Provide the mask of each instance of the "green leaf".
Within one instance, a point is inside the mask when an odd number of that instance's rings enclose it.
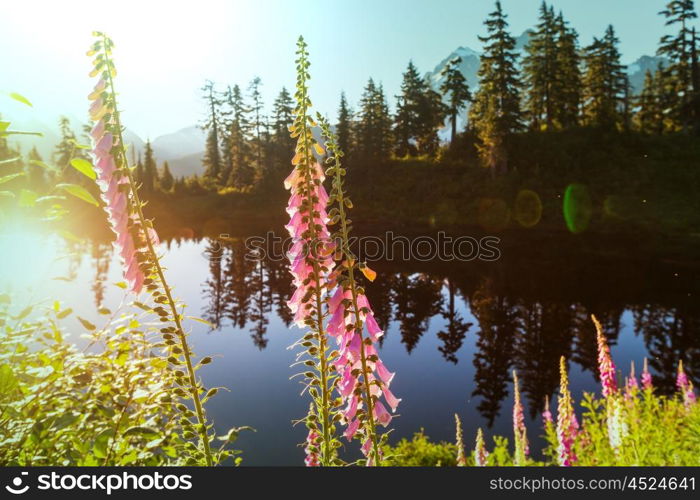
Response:
[[[8,94],[11,98],[26,105],[30,107],[33,107],[32,103],[26,98],[20,94],[13,92],[12,92]]]
[[[97,329],[97,328],[94,324],[83,318],[78,316],[78,319],[84,327],[88,330],[93,331]]]
[[[26,189],[21,189],[19,197],[18,204],[21,207],[31,207],[35,206],[38,195],[36,192]]]
[[[13,318],[18,321],[19,321],[25,318],[32,312],[33,308],[33,306],[29,306],[24,309],[15,317]]]
[[[14,373],[9,365],[0,365],[0,395],[7,395],[16,390],[19,386],[19,382]]]
[[[133,426],[128,429],[124,432],[124,436],[141,435],[145,437],[151,437],[151,438],[159,436],[159,432],[155,429],[149,427],[143,426]]]
[[[79,158],[75,158],[70,160],[70,164],[77,170],[84,175],[92,180],[96,180],[96,174],[91,163],[85,159]]]
[[[65,230],[61,230],[56,233],[58,234],[63,238],[69,241],[71,241],[77,243],[82,243],[83,240],[75,235],[69,231]]]
[[[4,190],[5,191],[0,191],[0,195],[1,197],[10,198],[15,198],[16,196],[12,191],[8,191]]]
[[[10,181],[14,179],[25,175],[24,172],[19,172],[21,173],[17,173],[6,175],[0,178],[0,184],[3,184]]]
[[[59,170],[55,167],[50,165],[40,160],[30,159],[28,163],[38,166],[47,170],[55,172]]]
[[[243,426],[241,427],[237,427],[231,428],[225,436],[219,436],[216,438],[227,443],[231,443],[236,441],[240,432],[243,431],[248,431],[257,432],[254,428],[247,426]]]
[[[193,316],[184,316],[188,319],[190,319],[206,325],[213,329],[215,326],[210,322],[202,318],[197,317]]]
[[[81,149],[87,150],[91,149],[91,146],[89,145],[79,143],[74,139],[69,139],[69,142],[75,146],[76,148]]]
[[[106,429],[99,434],[96,438],[93,447],[93,452],[97,458],[107,458],[109,439],[114,436],[114,431],[111,429]]]
[[[95,206],[99,206],[99,204],[92,195],[86,189],[81,186],[74,184],[61,183],[56,185],[57,188],[62,189],[68,193],[74,196]]]
[[[70,426],[76,422],[80,417],[78,414],[72,413],[65,413],[55,420],[52,427],[53,430],[60,430]]]
[[[60,312],[56,315],[58,319],[63,319],[70,315],[73,311],[73,309],[71,308],[67,308]]]
[[[20,131],[16,131],[12,130],[14,131],[5,131],[4,130],[3,135],[7,136],[8,135],[30,135],[39,137],[43,137],[43,133],[38,132]]]
[[[0,165],[5,164],[12,163],[20,160],[22,158],[20,157],[13,157],[15,158],[11,158],[3,160],[0,161]],[[10,123],[8,122],[0,122],[1,123]]]
[[[43,196],[39,197],[34,201],[37,203],[41,203],[49,201],[62,201],[66,199],[66,197],[61,195],[46,195],[48,196]]]

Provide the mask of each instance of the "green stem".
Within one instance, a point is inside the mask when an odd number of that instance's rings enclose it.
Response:
[[[363,378],[364,399],[368,414],[366,420],[368,427],[369,435],[372,445],[372,450],[375,465],[379,465],[380,459],[378,447],[378,442],[374,417],[374,402],[372,398],[370,387],[369,376],[370,371],[367,365],[367,360],[365,350],[365,340],[363,336],[363,323],[360,318],[357,300],[358,295],[354,273],[354,257],[349,248],[349,236],[345,211],[344,193],[342,186],[342,176],[340,172],[340,163],[336,152],[334,152],[335,162],[335,179],[337,192],[337,199],[339,207],[339,219],[341,223],[342,239],[342,245],[341,249],[347,263],[349,284],[352,297],[352,304],[355,316],[355,328],[360,337],[360,349]]]
[[[131,190],[133,196],[136,213],[143,230],[145,239],[159,278],[168,302],[176,328],[186,365],[190,386],[191,397],[195,406],[198,423],[200,439],[203,447],[207,466],[213,466],[213,459],[208,438],[206,421],[203,408],[199,394],[194,368],[191,359],[191,354],[176,305],[159,259],[147,230],[147,221],[144,215],[133,175],[129,168],[123,141],[119,112],[117,108],[115,87],[112,76],[112,63],[106,48],[107,37],[103,34],[103,49],[105,53],[105,61],[107,65],[107,71],[111,92],[114,97],[114,114],[119,142],[119,151],[125,171],[128,177]]]
[[[323,441],[321,463],[326,466],[331,465],[333,452],[330,429],[331,423],[329,407],[330,403],[330,389],[328,385],[328,376],[327,343],[326,334],[323,327],[323,300],[320,279],[320,267],[316,255],[313,255],[313,267],[316,278],[315,300],[316,300],[317,331],[319,343],[319,360],[321,380],[322,413]],[[314,209],[312,200],[313,182],[311,175],[311,156],[308,145],[307,106],[306,80],[303,78],[300,112],[303,122],[302,136],[305,167],[305,188],[308,194],[310,225],[312,236],[311,241],[316,244],[318,234],[315,227]]]

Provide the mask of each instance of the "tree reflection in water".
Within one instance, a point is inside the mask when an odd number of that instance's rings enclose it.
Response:
[[[472,395],[479,397],[478,410],[490,425],[498,415],[509,393],[511,369],[517,369],[532,418],[541,410],[548,395],[551,400],[558,384],[558,358],[563,355],[581,368],[597,377],[595,335],[589,319],[592,312],[600,319],[610,344],[614,347],[623,328],[623,313],[632,318],[635,335],[641,336],[648,352],[650,366],[655,372],[655,385],[667,393],[674,389],[676,368],[681,358],[690,377],[698,384],[700,374],[700,295],[696,289],[698,270],[685,273],[688,277],[685,284],[669,283],[667,275],[678,274],[660,265],[654,272],[626,260],[609,261],[592,259],[586,266],[571,266],[570,259],[525,259],[523,255],[497,262],[452,264],[416,262],[373,262],[380,277],[367,292],[374,306],[376,319],[387,335],[397,332],[407,353],[416,351],[424,335],[436,335],[439,352],[446,362],[472,361],[475,371],[475,388]],[[289,276],[284,259],[247,259],[244,237],[225,241],[206,239],[200,243],[209,262],[209,275],[203,280],[202,291],[205,307],[201,314],[220,332],[249,328],[255,346],[262,350],[267,347],[270,318],[275,317],[289,327],[292,319],[286,304],[291,295]],[[92,287],[97,305],[102,303],[111,254],[109,245],[91,243],[95,280]],[[474,336],[476,349],[472,357],[465,349],[467,335]]]

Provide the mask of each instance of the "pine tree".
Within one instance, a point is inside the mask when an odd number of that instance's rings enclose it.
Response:
[[[226,131],[224,143],[224,157],[226,161],[226,167],[222,176],[225,185],[235,187],[240,189],[253,183],[254,174],[251,160],[250,147],[248,136],[251,129],[251,124],[248,116],[250,109],[245,105],[239,85],[228,88],[224,100],[227,107],[223,114]]]
[[[35,145],[30,151],[28,155],[28,160],[26,176],[27,176],[27,183],[29,188],[37,192],[41,192],[45,190],[47,184],[47,180],[44,173],[44,169],[35,162],[42,162],[43,160]]]
[[[374,150],[376,154],[376,158],[381,162],[387,161],[390,157],[393,146],[392,121],[386,96],[384,91],[383,84],[380,83],[376,88],[373,99],[373,104],[375,111],[375,116],[374,131],[376,135],[374,145]]]
[[[585,49],[584,59],[586,68],[583,80],[584,85],[583,108],[584,119],[586,124],[597,127],[612,128],[623,125],[623,108],[627,82],[624,66],[620,64],[620,56],[617,46],[619,42],[612,26],[608,26],[602,39],[595,38],[592,44]]]
[[[173,193],[177,195],[181,195],[186,193],[187,189],[186,184],[184,177],[177,177],[174,182],[173,189]]]
[[[547,130],[569,128],[577,124],[580,104],[581,81],[577,37],[577,33],[569,27],[561,12],[556,16],[552,7],[543,2],[540,8],[540,20],[534,31],[530,35],[530,40],[526,47],[526,55],[523,62],[523,76],[525,87],[524,109],[533,130]]]
[[[550,131],[554,125],[554,111],[557,105],[555,88],[557,84],[558,74],[557,41],[558,29],[553,8],[542,2],[540,9],[539,22],[534,30],[530,34],[530,39],[525,49],[526,55],[523,60],[523,77],[526,88],[524,106],[529,119],[531,128],[535,130],[545,129]]]
[[[659,128],[663,120],[659,104],[659,96],[656,95],[656,84],[654,76],[650,70],[646,70],[643,88],[637,100],[638,104],[638,110],[634,119],[636,127],[639,131],[645,134],[649,134],[660,133]]]
[[[459,64],[463,61],[458,57],[448,62],[443,71],[445,78],[440,88],[440,90],[447,100],[447,113],[450,120],[451,128],[451,144],[454,146],[457,132],[457,119],[458,115],[466,106],[472,97],[466,79],[459,68]]]
[[[419,154],[433,156],[437,151],[439,147],[439,141],[438,130],[444,126],[444,122],[447,114],[447,107],[443,102],[442,97],[437,91],[433,90],[427,82],[425,82],[425,90],[419,108],[419,114],[420,118],[418,131],[417,144]]]
[[[677,103],[677,81],[661,62],[659,64],[656,71],[654,77],[655,95],[658,101],[658,105],[661,119],[658,124],[658,133],[676,132],[679,131],[679,124],[676,116],[674,110]]]
[[[272,156],[280,171],[284,168],[286,169],[290,158],[294,155],[295,140],[290,137],[289,128],[293,123],[294,102],[291,95],[284,86],[273,103],[271,129],[272,127]]]
[[[507,30],[508,24],[506,20],[507,16],[503,13],[500,1],[496,1],[496,11],[490,13],[485,23],[488,35],[479,38],[485,45],[478,72],[479,86],[469,113],[471,124],[476,131],[480,141],[479,151],[486,165],[496,174],[507,171],[507,135],[522,129],[522,115],[520,105],[520,88],[519,77],[516,67],[517,54],[515,50],[515,40]]]
[[[388,159],[391,151],[391,119],[382,85],[377,86],[374,81],[370,78],[363,92],[360,103],[360,109],[355,127],[354,140],[358,154],[362,159],[381,163]]]
[[[142,162],[141,153],[139,153],[138,156],[134,173],[135,180],[141,185],[142,185],[145,174],[144,173],[144,167]]]
[[[17,156],[14,151],[10,147],[8,142],[7,137],[4,133],[0,133],[0,161],[4,161],[9,160]],[[2,121],[2,116],[0,113],[0,121]],[[3,165],[8,165],[8,163],[3,163]],[[3,171],[6,172],[6,170]]]
[[[693,26],[691,36],[691,78],[692,88],[691,105],[692,119],[696,134],[700,134],[700,66],[698,50],[698,45],[700,41],[696,34],[696,30]]]
[[[557,84],[553,90],[553,99],[556,103],[553,110],[554,122],[557,126],[565,129],[577,126],[579,122],[582,95],[582,81],[578,40],[578,34],[574,29],[570,28],[560,12],[555,20],[557,32],[557,46],[555,55],[556,59],[555,65],[557,74],[553,76]]]
[[[70,160],[80,156],[80,151],[76,146],[76,136],[70,125],[70,121],[67,117],[63,116],[59,118],[59,131],[61,139],[54,149],[53,154],[53,161],[61,171],[60,175],[65,182],[84,184],[87,178],[70,166]]]
[[[156,162],[153,154],[153,150],[149,140],[148,142],[147,140],[144,151],[143,174],[141,181],[143,190],[148,193],[152,193],[158,184],[158,175]]]
[[[160,176],[159,184],[161,190],[165,192],[169,192],[172,190],[174,183],[174,179],[169,167],[168,161],[165,161],[163,165],[162,172]]]
[[[623,93],[622,116],[622,129],[626,132],[631,130],[632,120],[633,92],[629,77],[626,73],[624,76],[624,89]]]
[[[262,97],[260,91],[260,87],[262,84],[260,77],[256,77],[250,82],[249,89],[251,102],[251,106],[250,110],[252,115],[251,123],[251,127],[253,134],[252,142],[256,163],[256,181],[261,180],[264,176],[263,152],[264,146],[262,135],[262,130],[264,126],[262,114],[263,106]]]
[[[693,47],[697,42],[694,30],[690,25],[693,19],[697,18],[693,0],[671,0],[659,14],[666,18],[665,26],[678,26],[678,32],[673,35],[664,35],[661,39],[657,54],[665,57],[671,62],[665,69],[669,82],[673,80],[674,100],[671,112],[675,127],[680,130],[690,130],[696,120],[693,100],[695,92],[699,89],[693,87]]]
[[[221,120],[220,107],[222,103],[214,88],[213,82],[207,80],[203,88],[204,96],[207,106],[208,116],[202,128],[208,131],[205,147],[205,153],[203,162],[205,171],[204,176],[209,179],[219,183],[223,168],[220,149],[221,133]]]
[[[348,105],[344,91],[342,92],[338,112],[338,121],[336,127],[336,132],[339,149],[348,157],[351,153],[351,134],[353,114]]]
[[[397,155],[401,156],[421,154],[431,155],[436,151],[438,143],[437,130],[442,126],[446,109],[439,94],[430,88],[429,84],[420,76],[416,67],[411,60],[404,75],[401,87],[401,93],[397,98],[397,111],[395,121],[395,134],[397,138]]]
[[[421,94],[424,88],[422,80],[415,65],[410,61],[406,71],[403,75],[401,87],[401,94],[397,98],[397,108],[394,131],[397,139],[396,148],[396,152],[399,157],[418,154],[414,142],[415,138],[418,133],[418,122],[420,118],[418,108],[421,98]]]
[[[293,122],[294,102],[287,89],[283,87],[275,100],[273,104],[273,110],[272,114],[273,118],[273,135],[279,140],[286,139],[288,144],[293,144],[293,140],[290,136],[288,128]]]

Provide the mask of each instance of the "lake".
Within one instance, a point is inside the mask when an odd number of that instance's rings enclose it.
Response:
[[[546,396],[556,400],[559,356],[570,359],[571,390],[578,401],[584,391],[597,391],[595,331],[589,315],[593,313],[602,321],[619,371],[626,376],[633,361],[639,375],[644,357],[648,357],[655,384],[664,391],[672,391],[677,363],[681,356],[696,384],[700,383],[700,266],[694,261],[635,254],[635,248],[597,249],[582,245],[572,235],[501,244],[498,260],[442,261],[435,259],[376,258],[369,263],[379,276],[366,290],[380,324],[385,330],[379,356],[396,375],[391,390],[401,399],[392,442],[423,429],[432,439],[454,441],[454,413],[462,418],[467,446],[472,447],[478,426],[490,434],[512,435],[512,369],[518,372],[527,409],[528,433],[535,450],[542,442],[541,414]],[[201,370],[206,387],[227,386],[207,407],[220,433],[233,426],[250,425],[258,432],[242,434],[236,447],[243,451],[244,465],[302,465],[304,453],[299,445],[307,435],[302,425],[293,427],[291,422],[305,416],[309,403],[291,367],[296,352],[288,348],[303,332],[290,324],[291,317],[285,303],[292,293],[285,261],[269,255],[257,261],[246,258],[245,238],[254,234],[231,230],[225,238],[203,238],[183,233],[162,243],[163,261],[176,295],[188,305],[187,314],[204,318],[214,327],[190,320],[191,340],[197,356],[212,355],[215,361]],[[94,312],[98,306],[117,310],[124,300],[124,291],[112,284],[121,280],[121,268],[107,241],[95,239],[69,245],[70,255],[56,260],[64,243],[28,233],[4,238],[0,290],[16,292],[28,303],[58,298],[98,325],[105,320]],[[74,316],[66,321],[77,343],[83,330]]]

